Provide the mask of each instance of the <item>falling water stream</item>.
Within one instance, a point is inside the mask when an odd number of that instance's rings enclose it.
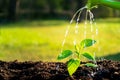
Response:
[[[78,39],[77,41],[78,37],[77,38],[78,34],[79,33],[83,34],[83,39],[90,38],[94,40],[95,38],[96,36],[97,38],[98,32],[98,28],[94,20],[94,16],[92,12],[89,10],[88,10],[86,6],[82,8],[81,8],[74,14],[72,19],[71,19],[70,23],[67,27],[64,37],[62,44],[61,52],[62,52],[66,41],[66,37],[68,36],[70,28],[72,27],[72,24],[74,20],[76,21],[75,28],[73,29],[75,29],[74,34],[75,38],[74,36],[73,44],[76,45],[78,42],[77,43]],[[79,26],[79,22],[81,18],[81,15],[84,10],[87,12],[85,12],[85,16],[84,20],[85,18],[84,25],[83,27]],[[80,32],[81,27],[82,28],[84,28],[83,31],[83,33]],[[99,42],[99,40],[97,40],[97,45]],[[94,53],[94,57],[96,52],[92,52]],[[89,33],[89,37],[87,36]],[[76,18],[76,20],[75,19]]]

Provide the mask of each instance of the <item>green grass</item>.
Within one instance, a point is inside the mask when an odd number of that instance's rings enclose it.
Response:
[[[1,25],[0,40],[0,59],[3,60],[9,61],[17,59],[17,60],[22,61],[31,60],[35,61],[39,60],[48,61],[56,61],[56,59],[61,50],[62,41],[63,41],[66,28],[69,24],[69,22],[68,21],[52,20],[47,20],[43,21],[29,21],[27,22],[25,21],[13,24],[13,23]],[[94,52],[96,52],[97,57],[103,57],[103,58],[110,55],[115,55],[118,53],[120,52],[120,35],[119,37],[120,31],[120,19],[99,19],[98,21],[97,19],[97,24],[99,31],[99,33],[96,37],[95,35],[95,31],[91,33],[90,30],[89,25],[88,28],[86,30],[88,34],[87,33],[87,38],[91,38],[92,35],[94,35],[95,40],[100,41],[95,46],[89,49],[89,51]],[[66,42],[64,47],[62,48],[65,49],[73,49],[73,42],[74,38],[77,38],[78,42],[78,43],[83,39],[84,35],[84,23],[80,23],[79,26],[79,34],[77,35],[74,34],[74,28],[75,24],[72,24],[70,29],[68,37],[66,38]],[[115,59],[115,56],[114,57],[113,59]],[[120,60],[119,57],[118,60]],[[94,25],[93,27],[95,27]]]

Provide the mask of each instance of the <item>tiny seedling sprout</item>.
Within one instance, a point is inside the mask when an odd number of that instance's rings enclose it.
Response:
[[[72,74],[75,73],[78,68],[80,65],[81,60],[81,56],[82,56],[88,59],[89,60],[93,61],[93,63],[86,63],[85,65],[89,67],[97,67],[95,57],[94,55],[88,52],[84,52],[84,49],[88,47],[92,46],[97,42],[95,40],[89,39],[85,39],[81,41],[80,44],[77,45],[76,43],[75,47],[75,51],[74,52],[70,50],[64,50],[59,54],[57,59],[60,60],[64,59],[74,54],[77,56],[77,57],[69,59],[67,63],[67,69],[70,76],[74,75]]]

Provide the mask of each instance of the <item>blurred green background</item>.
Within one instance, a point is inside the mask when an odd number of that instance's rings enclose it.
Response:
[[[85,5],[85,0],[0,0],[0,60],[10,61],[15,60],[24,61],[28,60],[37,61],[41,60],[44,61],[57,61],[57,57],[61,50],[62,41],[64,40],[64,36],[66,29],[66,28],[69,24],[69,22],[73,15],[77,10]],[[120,35],[119,37],[120,31],[120,10],[117,10],[113,9],[103,6],[99,6],[98,8],[91,10],[94,14],[98,29],[99,33],[99,34],[95,36],[95,32],[95,30],[93,33],[89,33],[89,27],[91,25],[87,25],[88,27],[86,30],[89,34],[88,37],[94,36],[96,37],[95,38],[99,43],[94,46],[94,47],[90,48],[90,51],[95,52],[96,52],[96,57],[99,59],[109,59],[116,60],[120,61]],[[70,29],[70,33],[66,39],[66,42],[63,48],[64,49],[73,49],[73,41],[76,36],[75,34],[74,33],[74,29],[75,23],[73,23]],[[80,33],[77,36],[77,40],[82,40],[84,35],[84,29],[83,31],[84,24],[84,20],[85,12],[83,11],[79,25],[79,29]],[[97,26],[92,26],[95,27]]]

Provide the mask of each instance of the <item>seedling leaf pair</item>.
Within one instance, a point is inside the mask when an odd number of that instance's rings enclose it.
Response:
[[[81,59],[80,61],[80,55],[82,55],[88,59],[93,61],[94,62],[95,62],[95,58],[92,54],[87,52],[83,52],[84,48],[90,47],[91,46],[95,44],[97,42],[95,40],[89,39],[84,39],[84,41],[83,39],[79,45],[75,45],[75,53],[74,53],[70,50],[66,50],[62,51],[63,52],[59,54],[57,59],[60,60],[64,59],[72,55],[72,54],[77,54],[77,58],[75,59],[73,59],[73,58],[68,61],[67,66],[68,72],[71,77],[72,75],[75,71],[76,71],[80,64]],[[85,65],[89,67],[95,67],[98,66],[92,63],[86,63]]]

